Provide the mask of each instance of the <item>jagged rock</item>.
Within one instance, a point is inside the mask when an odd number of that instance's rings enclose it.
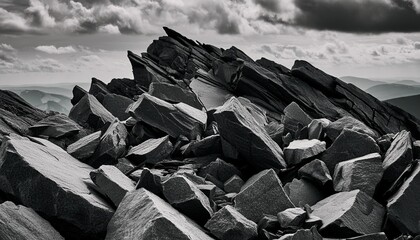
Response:
[[[213,240],[202,229],[191,220],[187,218],[163,200],[145,189],[141,189],[129,192],[123,199],[108,226],[106,240],[113,240],[134,239],[143,240],[156,239],[203,240]]]
[[[141,95],[142,94],[146,92],[139,86],[138,86],[134,80],[130,79],[122,78],[124,79],[112,79],[110,83],[107,85],[107,89],[112,93],[128,97],[128,98],[133,99],[137,96]]]
[[[164,197],[163,192],[163,188],[162,183],[168,179],[170,178],[166,176],[164,176],[164,171],[157,169],[152,169],[144,168],[142,171],[139,179],[136,186],[136,189],[144,188],[158,196],[162,198]]]
[[[91,158],[88,160],[88,164],[96,168],[100,167],[99,166],[108,164],[108,165],[117,163],[119,158],[125,154],[126,150],[128,132],[124,124],[118,120],[114,120],[109,126],[103,135],[101,136],[99,144]]]
[[[394,182],[401,174],[408,165],[412,162],[413,158],[412,146],[411,137],[411,133],[406,131],[402,131],[396,135],[390,147],[386,153],[382,166],[384,170],[383,177],[382,182],[383,180],[384,185],[388,186]]]
[[[290,208],[285,210],[278,213],[277,216],[279,223],[280,221],[280,226],[283,228],[290,228],[290,227],[294,228],[299,227],[303,225],[307,217],[307,212],[301,208]]]
[[[275,215],[279,212],[294,206],[284,191],[280,181],[274,170],[270,169],[269,170],[265,170],[255,175],[248,180],[242,188],[242,189],[235,198],[235,208],[243,215],[247,218],[257,223],[265,214]]]
[[[302,207],[307,204],[312,205],[321,200],[325,197],[325,194],[316,186],[310,182],[304,179],[293,179],[292,181],[286,184],[285,183],[284,190],[292,203],[296,206],[298,206]]]
[[[102,105],[111,113],[111,114],[117,118],[122,121],[128,119],[130,116],[128,112],[126,111],[130,105],[135,102],[133,100],[127,97],[115,94],[108,94],[103,97]]]
[[[418,200],[420,197],[420,167],[419,160],[416,160],[416,165],[413,171],[398,190],[397,192],[393,194],[388,201],[387,205],[388,211],[388,217],[394,224],[402,233],[410,233],[416,235],[420,234],[420,227],[418,221],[420,218],[420,214]]]
[[[332,181],[332,178],[328,169],[325,163],[318,159],[316,159],[312,161],[301,167],[298,171],[298,173],[299,177],[307,179],[322,186],[323,186],[330,181]]]
[[[6,135],[14,133],[22,135],[28,135],[29,133],[28,128],[37,122],[47,117],[46,113],[40,110],[33,107],[16,94],[10,91],[0,90],[0,136],[4,134]]]
[[[321,120],[319,119],[315,119],[311,121],[311,122],[308,126],[308,139],[321,139],[322,135],[324,132],[324,125],[328,125],[327,126],[330,124],[323,124],[325,123]]]
[[[336,139],[332,145],[327,149],[321,157],[321,160],[325,162],[331,174],[333,174],[336,163],[337,164],[340,162],[355,158],[364,156],[371,153],[377,153],[381,151],[373,138],[365,134],[360,133],[349,129],[344,129],[340,135]]]
[[[216,237],[221,240],[249,240],[254,239],[257,235],[257,224],[247,219],[234,208],[231,206],[224,207],[214,214],[212,218],[205,224],[205,228],[207,228]]]
[[[5,240],[35,240],[39,239],[52,240],[65,240],[50,224],[31,209],[23,206],[18,206],[11,202],[6,202],[1,204],[0,205],[0,239]]]
[[[130,115],[137,119],[145,122],[165,132],[169,135],[175,138],[179,137],[180,135],[184,135],[190,139],[194,139],[201,134],[205,127],[207,120],[207,115],[201,111],[183,103],[171,104],[145,93],[146,94],[141,95],[138,101],[133,104],[129,109]]]
[[[289,146],[284,149],[284,157],[288,165],[288,166],[295,165],[301,163],[303,159],[304,160],[315,156],[325,151],[326,149],[326,143],[315,139],[309,140],[306,139],[302,140],[296,140],[290,143]]]
[[[372,197],[375,192],[376,186],[380,181],[382,177],[383,173],[382,162],[382,157],[378,153],[374,153],[362,157],[338,163],[335,168],[333,182],[335,191],[340,192],[345,191],[349,191],[359,189],[364,192],[368,195]]]
[[[323,240],[324,238],[320,235],[315,227],[310,228],[312,229],[301,229],[299,230],[295,233],[291,234],[287,234],[278,239],[279,240]]]
[[[69,114],[70,118],[79,124],[83,126],[89,127],[93,129],[99,129],[107,123],[113,122],[115,118],[109,111],[105,109],[99,101],[92,95],[87,94],[75,105],[74,105]]]
[[[386,153],[390,147],[395,136],[395,134],[386,134],[377,139],[378,146],[380,147],[382,153]]]
[[[241,175],[241,173],[234,165],[230,164],[219,158],[215,159],[217,160],[211,162],[207,165],[203,167],[199,170],[198,175],[202,177],[206,177],[207,175],[211,175],[217,179],[219,181],[223,183],[225,182],[235,175]]]
[[[239,176],[235,175],[230,178],[224,183],[224,191],[226,191],[228,193],[238,193],[242,190],[241,189],[244,184],[244,182]]]
[[[365,234],[377,233],[381,231],[385,210],[382,206],[362,191],[358,190],[354,190],[350,192],[343,192],[335,194],[319,202],[312,207],[313,210],[312,215],[322,218],[323,224],[320,230],[324,237],[342,237],[347,238]]]
[[[162,100],[173,103],[177,103],[182,102],[191,106],[197,109],[202,109],[202,105],[195,94],[191,91],[182,88],[174,84],[162,83],[161,83],[156,82],[151,84],[149,90],[149,94]]]
[[[124,197],[126,193],[135,189],[135,183],[122,173],[119,169],[114,166],[108,165],[104,165],[93,171],[89,174],[93,182],[99,187],[100,191],[108,196],[117,207]]]
[[[111,206],[106,202],[94,191],[89,188],[89,185],[93,185],[88,175],[93,169],[89,166],[79,161],[68,154],[64,150],[49,148],[24,138],[12,138],[1,145],[0,190],[13,196],[26,206],[30,207],[36,211],[63,221],[72,225],[80,231],[93,239],[105,233],[106,227],[114,212]],[[82,235],[78,237],[82,240]]]
[[[372,129],[367,126],[362,122],[350,116],[346,116],[344,117],[339,119],[335,121],[328,125],[325,130],[328,137],[333,141],[337,138],[344,129],[350,129],[357,132],[365,134],[370,136],[374,139],[378,138],[378,136]]]
[[[245,107],[252,116],[254,119],[258,124],[259,125],[265,127],[263,126],[267,125],[268,120],[267,117],[267,111],[260,106],[252,102],[248,99],[243,97],[238,97],[239,102]]]
[[[71,102],[73,106],[77,104],[84,96],[88,94],[88,92],[81,87],[77,85],[73,88],[72,92],[73,94],[73,99],[72,97]]]
[[[303,111],[297,103],[293,102],[287,106],[284,110],[285,117],[286,126],[289,127],[289,125],[287,124],[286,123],[293,123],[294,122],[302,124],[302,126],[306,126],[310,124],[312,120],[311,117],[306,114],[307,113]]]
[[[35,136],[45,136],[55,138],[65,137],[70,135],[74,135],[78,133],[83,128],[72,120],[66,116],[62,114],[55,114],[57,115],[50,116],[40,121],[33,125],[29,128]]]
[[[212,135],[197,141],[192,141],[183,152],[183,155],[191,155],[191,154],[195,156],[204,156],[214,154],[221,154],[222,152],[222,147],[220,135]]]
[[[102,103],[105,95],[106,95],[110,93],[108,89],[106,84],[100,80],[96,78],[92,78],[91,85],[90,84],[89,94],[93,95],[98,101]]]
[[[146,163],[155,164],[169,157],[173,149],[173,146],[169,139],[169,136],[167,136],[157,139],[150,139],[138,145],[131,148],[126,156],[126,158],[133,162],[137,164],[142,163]]]
[[[164,195],[170,204],[184,214],[194,220],[198,223],[204,225],[207,221],[213,214],[213,211],[210,205],[209,199],[189,180],[182,176],[174,176],[167,180],[163,184],[163,191]]]
[[[255,121],[252,116],[242,105],[234,96],[213,114],[218,124],[221,137],[234,146],[243,157],[251,164],[260,168],[283,168],[286,166],[281,148],[272,140],[263,127],[258,125]],[[244,136],[248,136],[245,139]]]
[[[97,131],[97,132],[91,134],[87,136],[80,139],[67,147],[67,152],[74,157],[82,161],[83,161],[91,157],[94,153],[96,149],[100,142],[101,136],[102,135],[101,131]]]

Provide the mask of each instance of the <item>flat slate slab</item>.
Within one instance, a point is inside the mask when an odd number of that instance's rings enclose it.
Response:
[[[288,165],[289,166],[296,165],[302,162],[302,160],[310,158],[318,155],[326,150],[326,143],[316,139],[308,140],[309,139],[306,139],[302,140],[296,140],[292,142],[283,150],[284,152],[284,157]]]
[[[155,164],[169,157],[173,149],[173,146],[169,139],[169,135],[161,138],[155,139],[151,139],[147,140],[140,144],[131,148],[125,157],[134,163],[146,163]]]
[[[166,202],[157,196],[143,188],[136,190],[128,193],[121,202],[119,207],[112,218],[108,226],[106,240],[117,240],[136,239],[140,240],[159,239],[199,240],[213,240],[197,224],[179,212]]]

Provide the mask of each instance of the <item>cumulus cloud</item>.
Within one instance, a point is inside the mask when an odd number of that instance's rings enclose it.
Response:
[[[53,45],[47,45],[49,46],[44,45],[43,46],[39,46],[35,47],[35,50],[50,54],[63,54],[72,53],[76,52],[76,48],[75,50],[72,46],[61,47],[57,47]]]

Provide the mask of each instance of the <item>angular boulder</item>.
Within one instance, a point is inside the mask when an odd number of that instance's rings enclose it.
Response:
[[[88,174],[94,169],[71,156],[63,150],[49,148],[24,138],[12,138],[2,143],[0,154],[1,152],[0,172],[0,190],[13,196],[26,206],[30,207],[36,211],[63,221],[72,225],[84,234],[93,238],[105,233],[106,227],[114,212],[113,208],[100,196],[96,192],[91,190],[89,185],[94,185]]]
[[[290,200],[283,189],[282,184],[275,172],[271,169],[265,170],[255,175],[248,180],[242,188],[242,189],[235,198],[235,208],[243,215],[247,218],[257,223],[265,214],[276,215],[277,213],[286,209],[294,207],[293,203]]]
[[[130,192],[125,196],[111,220],[108,226],[106,240],[117,240],[136,239],[140,240],[159,239],[200,240],[213,240],[197,224],[179,212],[166,202],[157,196],[143,188]]]
[[[323,186],[327,183],[333,180],[328,169],[325,163],[319,159],[315,159],[301,167],[298,171],[298,175],[299,177],[307,179],[321,186]]]
[[[73,106],[77,104],[88,92],[81,87],[77,85],[75,85],[72,91],[73,95],[73,99],[72,97],[71,102]]]
[[[367,234],[381,232],[383,219],[386,211],[380,204],[363,192],[359,190],[354,190],[350,192],[341,192],[324,199],[312,206],[313,211],[312,215],[320,218],[323,223],[320,230],[324,237],[336,237],[347,238]]]
[[[155,164],[169,157],[173,149],[173,146],[169,139],[169,135],[161,138],[155,139],[150,139],[138,145],[131,148],[127,153],[126,158],[136,164],[143,163]]]
[[[44,219],[31,209],[23,206],[17,205],[11,202],[5,202],[0,205],[0,239],[5,240],[35,240],[39,239],[50,240],[64,240],[64,238]]]
[[[280,226],[283,228],[297,228],[303,225],[307,217],[307,213],[304,209],[300,208],[290,208],[285,210],[278,213],[277,216],[279,223],[280,221]]]
[[[113,122],[115,118],[108,110],[104,108],[102,104],[93,96],[87,93],[76,105],[74,105],[69,114],[70,118],[79,124],[85,127],[89,127],[95,130],[99,129],[107,123]]]
[[[244,184],[244,182],[239,176],[235,175],[230,178],[224,183],[224,191],[226,191],[228,193],[238,193],[242,190],[241,189]]]
[[[29,128],[32,132],[34,136],[45,136],[49,137],[56,138],[64,137],[77,134],[82,128],[81,126],[63,114],[55,114],[57,115],[50,116],[40,121],[33,125]]]
[[[214,214],[212,218],[205,224],[205,228],[206,228],[216,237],[221,240],[249,240],[257,238],[257,224],[247,219],[234,208],[231,206],[224,207]]]
[[[185,89],[173,84],[155,82],[150,85],[149,90],[149,94],[153,96],[168,102],[175,103],[182,102],[191,106],[197,109],[202,109],[203,107],[194,92]]]
[[[345,116],[345,117],[339,119],[333,122],[327,126],[325,130],[328,137],[333,141],[337,138],[344,129],[348,129],[361,133],[368,135],[375,139],[379,138],[378,137],[378,134],[359,120],[354,118],[354,117],[349,116]]]
[[[207,165],[203,167],[198,171],[198,175],[202,177],[206,177],[207,175],[211,175],[217,179],[219,181],[223,183],[225,182],[235,175],[241,175],[241,172],[232,164],[228,163],[223,160],[219,158],[215,159],[217,160],[211,162]]]
[[[165,197],[172,206],[201,225],[204,225],[207,221],[213,214],[208,197],[195,186],[191,181],[186,178],[182,176],[174,176],[167,180],[163,184],[163,193]]]
[[[162,198],[164,198],[163,191],[162,183],[169,178],[165,176],[164,176],[162,170],[144,168],[142,171],[139,179],[136,186],[136,189],[144,188]]]
[[[202,111],[185,104],[184,103],[172,104],[152,96],[147,93],[141,95],[139,99],[135,103],[130,106],[129,111],[130,115],[138,120],[142,121],[165,132],[172,137],[176,138],[183,135],[190,139],[194,139],[204,131],[207,120],[207,115]]]
[[[371,153],[379,153],[380,150],[374,139],[368,135],[351,130],[345,128],[340,135],[336,139],[332,145],[324,152],[320,159],[325,162],[331,174],[335,173],[334,172],[335,165],[340,162],[355,158],[364,156]]]
[[[283,157],[283,153],[280,147],[271,138],[263,127],[263,126],[258,125],[252,116],[248,111],[237,99],[233,97],[228,101],[213,114],[218,124],[221,137],[234,146],[243,157],[251,164],[259,168],[265,169],[268,168],[274,168],[278,169],[287,167]]]
[[[102,105],[114,116],[120,120],[123,121],[129,118],[131,116],[130,115],[127,111],[128,107],[134,102],[133,100],[127,97],[115,94],[108,94],[103,97]]]
[[[101,136],[102,135],[101,131],[97,131],[97,132],[91,134],[87,136],[80,139],[67,147],[67,152],[74,157],[82,161],[83,161],[91,157],[94,153],[96,149],[100,142]]]
[[[306,205],[306,204],[311,205],[323,199],[326,195],[318,187],[309,181],[305,179],[293,179],[292,181],[284,185],[284,190],[292,203],[296,206],[302,207]]]
[[[377,185],[382,178],[383,172],[382,163],[382,159],[381,155],[377,153],[373,153],[362,157],[342,162],[336,165],[334,173],[334,177],[333,182],[335,191],[340,192],[349,191],[359,189],[364,192],[369,196],[373,197]]]
[[[383,177],[383,181],[384,185],[388,186],[392,184],[401,174],[405,169],[413,160],[413,153],[412,148],[411,133],[404,130],[399,133],[395,136],[393,141],[390,147],[386,153],[382,166],[384,169]]]
[[[126,193],[135,189],[135,183],[125,175],[117,168],[114,166],[108,165],[104,165],[93,171],[89,173],[92,180],[99,188],[101,192],[111,199],[115,206],[118,206],[121,201],[124,197]]]
[[[303,159],[304,160],[318,155],[326,150],[326,143],[315,139],[309,140],[306,139],[302,140],[296,140],[290,143],[289,146],[284,149],[284,157],[288,166],[292,166],[301,163]]]

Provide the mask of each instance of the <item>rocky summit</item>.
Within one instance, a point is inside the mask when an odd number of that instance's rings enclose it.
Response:
[[[255,61],[236,47],[225,49],[191,40],[172,29],[164,28],[166,35],[152,42],[145,53],[138,54],[128,51],[134,79],[116,78],[107,84],[93,77],[89,91],[75,85],[73,92],[72,107],[69,116],[38,110],[12,92],[0,90],[0,239],[28,239],[112,240],[116,239],[175,240],[270,240],[285,239],[302,240],[337,239],[414,239],[420,232],[420,169],[419,158],[420,120],[398,108],[377,99],[358,88],[324,72],[307,62],[298,60],[291,69],[264,58]]]

